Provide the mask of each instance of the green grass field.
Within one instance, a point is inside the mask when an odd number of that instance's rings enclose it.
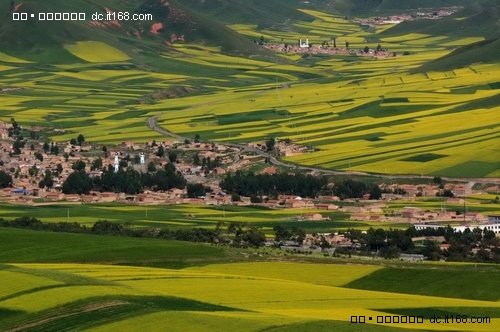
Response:
[[[81,329],[97,331],[134,330],[138,329],[155,330],[168,326],[170,331],[211,331],[225,328],[234,331],[309,331],[319,328],[350,331],[397,331],[411,329],[431,331],[470,331],[470,324],[433,325],[428,319],[433,315],[451,314],[490,318],[490,322],[474,326],[474,331],[496,331],[500,325],[499,293],[493,278],[498,272],[498,266],[464,264],[442,265],[435,263],[404,263],[391,266],[362,264],[335,264],[334,258],[324,259],[323,263],[258,261],[249,254],[247,259],[236,250],[223,250],[206,246],[164,241],[125,239],[101,236],[49,233],[21,230],[0,229],[1,275],[0,293],[0,329],[24,331],[54,331]],[[369,322],[361,326],[351,323],[351,316],[377,317],[382,316],[425,316],[423,324],[409,325]],[[167,263],[181,259],[187,264],[177,266]],[[141,251],[139,243],[146,245]],[[76,257],[88,257],[84,261]]]

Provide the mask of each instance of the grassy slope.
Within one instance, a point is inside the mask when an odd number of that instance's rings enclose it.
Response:
[[[63,49],[65,44],[83,40],[103,41],[133,56],[139,52],[130,52],[130,42],[134,42],[134,47],[144,50],[160,50],[164,52],[170,48],[164,43],[170,41],[171,34],[184,35],[187,41],[213,45],[222,46],[223,51],[247,55],[259,54],[265,56],[271,53],[256,46],[249,40],[239,35],[216,20],[200,14],[179,2],[171,1],[169,7],[162,6],[159,0],[135,0],[124,3],[119,1],[109,0],[102,2],[72,1],[43,1],[26,1],[18,8],[20,13],[36,14],[36,18],[40,12],[61,12],[86,13],[86,21],[40,21],[33,19],[26,21],[15,21],[10,19],[11,15],[8,6],[1,6],[0,11],[0,16],[9,18],[0,22],[0,49],[14,55],[31,56],[36,62],[67,63],[82,62]],[[105,27],[96,27],[90,25],[92,13],[106,13],[105,7],[118,12],[153,14],[153,21],[119,21],[119,26],[109,24]],[[158,35],[154,35],[149,31],[153,23],[162,23],[164,28]],[[140,30],[140,38],[131,37]]]
[[[436,36],[443,35],[447,35],[459,38],[473,36],[482,36],[486,38],[494,38],[499,36],[500,32],[498,20],[500,17],[500,4],[493,2],[487,2],[483,4],[469,4],[462,10],[448,17],[438,20],[429,20],[407,21],[397,25],[381,33],[380,36],[394,36],[403,35],[409,33],[418,33]]]
[[[314,18],[292,7],[298,1],[267,0],[269,1],[251,0],[214,0],[210,1],[190,0],[183,0],[182,4],[191,9],[217,19],[225,23],[254,24],[282,24],[286,21],[310,21]]]
[[[470,0],[407,0],[403,1],[395,0],[322,0],[318,1],[309,1],[308,7],[340,15],[357,16],[371,16],[375,13],[378,15],[386,15],[395,14],[407,11],[411,12],[417,9],[425,9],[429,10],[446,7],[461,6],[468,4]],[[293,1],[297,5],[304,6],[302,1]],[[291,3],[287,0],[281,0],[284,2]]]
[[[416,294],[437,296],[459,298],[478,299],[490,301],[496,301],[500,300],[500,295],[497,289],[497,284],[496,277],[499,271],[498,266],[492,266],[491,269],[481,269],[480,271],[473,265],[468,266],[464,265],[456,268],[444,269],[435,268],[434,266],[407,269],[395,268],[387,268],[376,271],[366,276],[349,283],[346,287],[358,289],[386,291],[388,292]]]
[[[125,260],[138,266],[145,258],[132,253],[137,249],[136,242],[115,237],[45,233],[21,230],[0,230],[0,261],[13,261],[22,248],[32,247],[21,256],[24,262],[37,262],[37,264],[0,264],[0,273],[17,275],[33,283],[27,287],[26,282],[2,284],[0,288],[0,328],[5,330],[21,326],[23,331],[59,331],[69,329],[95,329],[101,331],[126,331],[135,329],[139,326],[151,330],[168,323],[171,331],[184,331],[188,329],[203,331],[219,330],[224,327],[236,331],[309,331],[313,330],[372,331],[397,331],[397,327],[367,325],[359,326],[348,323],[350,315],[383,315],[388,313],[400,315],[463,314],[500,318],[498,304],[486,302],[385,293],[394,285],[390,282],[378,293],[348,289],[337,287],[351,280],[376,280],[372,284],[400,276],[398,292],[442,296],[447,296],[442,288],[454,289],[454,297],[475,300],[496,300],[499,292],[494,286],[484,288],[491,293],[488,297],[470,290],[476,285],[483,287],[487,280],[494,280],[491,274],[498,271],[497,267],[457,265],[433,265],[431,270],[418,265],[390,268],[350,265],[325,265],[294,263],[281,263],[282,268],[271,266],[265,263],[226,264],[178,270],[139,268],[123,266],[64,264],[75,261],[74,256],[83,256],[102,262],[101,256],[94,253],[95,246],[113,252],[113,262]],[[163,241],[171,248],[165,251],[157,244],[161,241],[143,240],[149,244],[148,255],[151,261],[185,257],[188,261],[196,256],[205,263],[213,251],[192,251],[193,246],[187,243],[177,248],[175,242]],[[460,284],[453,288],[450,283],[443,282],[424,291],[409,289],[406,279],[411,278],[414,282],[429,285],[429,280],[443,280],[444,272]],[[50,260],[59,264],[38,264],[50,256]],[[453,325],[456,330],[463,330],[468,327]],[[36,281],[43,281],[45,286],[36,287]],[[132,247],[121,247],[126,241]],[[240,254],[236,261],[246,260]],[[458,287],[468,281],[468,287]],[[35,250],[34,241],[40,245]],[[424,330],[431,325],[421,325]],[[499,327],[494,323],[489,328]],[[364,276],[375,269],[374,273]]]
[[[498,63],[498,51],[500,48],[500,39],[489,39],[487,40],[460,47],[448,55],[427,63],[413,71],[423,73],[431,71],[444,71],[464,67],[476,63]]]
[[[140,239],[106,236],[96,236],[81,234],[69,234],[0,228],[0,262],[73,262],[86,263],[95,262],[111,264],[136,264],[158,266],[169,266],[176,267],[188,265],[190,261],[197,262],[201,260],[206,261],[224,259],[226,253],[221,249],[197,244],[175,241]]]

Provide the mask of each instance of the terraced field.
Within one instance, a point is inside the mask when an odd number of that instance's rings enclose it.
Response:
[[[353,228],[366,229],[370,227],[397,228],[407,228],[408,224],[390,222],[381,224],[377,222],[369,222],[349,221],[349,215],[345,213],[298,209],[275,210],[271,209],[250,207],[182,205],[181,207],[173,205],[159,206],[131,206],[98,204],[92,205],[55,205],[32,207],[27,207],[21,211],[17,206],[4,204],[0,206],[2,217],[9,220],[24,216],[36,216],[44,222],[76,222],[90,226],[99,220],[106,220],[119,223],[133,227],[159,227],[173,229],[200,227],[213,229],[220,221],[228,224],[232,222],[241,223],[245,222],[262,228],[265,233],[272,237],[274,233],[273,228],[277,225],[285,223],[291,227],[305,227],[311,232],[328,232],[335,230]],[[297,221],[301,215],[313,212],[318,212],[332,220],[328,221],[314,222]]]
[[[438,331],[470,331],[471,324],[433,324],[428,320],[432,313],[444,316],[444,314],[490,317],[489,323],[472,325],[475,331],[494,331],[500,327],[500,308],[497,290],[495,299],[476,299],[469,294],[464,298],[434,296],[370,290],[361,290],[348,287],[359,280],[376,280],[376,274],[384,271],[383,267],[289,263],[260,263],[219,264],[178,270],[122,266],[109,266],[78,264],[3,264],[1,273],[19,277],[6,291],[3,282],[0,294],[10,293],[0,298],[0,314],[4,317],[0,322],[2,330],[15,329],[19,331],[72,329],[76,327],[94,331],[137,330],[137,329],[156,330],[168,326],[169,331],[210,331],[229,328],[234,331],[291,331],[302,325],[302,330],[310,330],[316,326],[323,326],[329,329],[359,331],[359,329],[389,331],[407,329]],[[351,316],[379,317],[384,316],[425,316],[421,324],[391,324],[370,322],[366,325],[350,324]],[[397,275],[397,270],[390,273]]]
[[[146,118],[161,113],[159,124],[171,131],[189,137],[199,134],[204,140],[248,142],[273,137],[310,145],[316,148],[315,153],[284,158],[295,163],[333,169],[398,174],[422,174],[479,177],[499,177],[500,173],[498,136],[500,119],[498,93],[500,78],[500,64],[475,64],[454,70],[412,73],[416,68],[429,61],[450,53],[455,47],[477,41],[483,37],[434,36],[414,33],[385,37],[379,34],[385,29],[365,30],[359,25],[336,16],[310,10],[303,11],[317,18],[310,22],[298,21],[283,29],[268,29],[257,25],[235,24],[230,27],[249,38],[264,37],[266,41],[295,43],[298,38],[307,38],[316,45],[335,37],[340,48],[347,40],[354,49],[381,46],[397,53],[396,57],[297,54],[278,51],[274,60],[260,57],[247,58],[223,54],[220,48],[195,44],[173,44],[171,51],[158,54],[143,52],[126,52],[103,42],[85,41],[67,44],[64,50],[74,60],[53,64],[35,63],[3,51],[0,55],[0,82],[3,89],[0,119],[7,120],[14,118],[23,125],[36,125],[67,130],[67,134],[49,134],[54,141],[65,141],[82,132],[88,141],[103,143],[115,143],[127,140],[142,142],[161,137],[145,125]]]

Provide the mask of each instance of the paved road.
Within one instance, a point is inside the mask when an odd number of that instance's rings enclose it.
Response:
[[[239,148],[243,150],[243,151],[252,152],[267,158],[274,165],[300,170],[319,172],[323,174],[338,175],[359,175],[372,176],[387,179],[425,179],[432,180],[433,176],[401,175],[395,175],[373,174],[355,171],[339,171],[327,170],[316,167],[302,166],[287,162],[280,161],[272,155],[260,149],[248,146],[249,145],[227,142],[218,142],[218,144],[222,144],[229,147]],[[166,136],[173,137],[180,141],[183,141],[189,138],[173,133],[158,126],[157,123],[158,119],[162,114],[161,113],[147,119],[147,123],[148,127]],[[479,183],[495,183],[500,185],[500,178],[464,178],[442,177],[443,180],[448,181],[474,182]]]

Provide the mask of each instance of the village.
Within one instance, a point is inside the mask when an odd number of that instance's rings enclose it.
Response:
[[[221,188],[220,183],[226,173],[252,169],[258,165],[258,173],[272,175],[280,172],[277,166],[266,164],[265,157],[235,147],[217,143],[204,143],[197,137],[192,141],[151,141],[144,144],[125,142],[108,148],[73,139],[67,142],[49,144],[32,139],[15,154],[14,148],[15,140],[8,133],[13,130],[13,124],[2,122],[0,126],[1,148],[0,170],[12,176],[12,184],[0,190],[0,202],[27,205],[117,203],[143,205],[155,205],[170,204],[260,206],[272,209],[286,209],[298,211],[293,219],[300,221],[321,221],[330,220],[329,213],[338,212],[348,214],[348,220],[374,222],[402,222],[415,225],[431,223],[488,224],[488,216],[474,210],[473,204],[469,202],[465,213],[458,212],[457,207],[466,207],[466,197],[474,193],[466,183],[449,183],[441,185],[435,183],[411,184],[380,184],[381,198],[374,200],[368,192],[361,198],[341,197],[330,195],[319,195],[315,197],[302,197],[292,194],[280,194],[275,197],[263,197],[257,201],[251,197],[230,195]],[[74,170],[74,164],[82,161],[89,178],[102,177],[103,170],[128,168],[145,173],[152,167],[163,166],[171,162],[189,184],[201,184],[211,190],[204,195],[190,196],[186,187],[154,191],[148,190],[134,194],[122,192],[94,191],[84,194],[65,194],[62,190],[63,183]],[[418,196],[435,196],[445,191],[453,194],[443,198],[440,210],[426,210],[412,204]],[[283,141],[275,144],[275,154],[283,156],[307,153],[306,147]],[[266,149],[265,141],[248,144],[255,149]],[[402,208],[394,209],[390,203],[399,201],[405,203]],[[52,185],[48,186],[41,183],[49,173]]]
[[[337,37],[333,37],[329,40],[326,40],[310,42],[308,38],[298,40],[297,44],[292,44],[274,41],[273,40],[267,41],[261,36],[259,44],[271,50],[284,52],[288,52],[302,54],[345,55],[354,55],[364,57],[369,57],[375,59],[381,59],[405,55],[409,54],[406,52],[393,52],[383,48],[380,44],[371,48],[368,45],[361,49],[350,47],[349,39],[339,41]],[[358,24],[365,29],[373,29],[382,25],[393,24],[398,24],[407,21],[424,20],[426,19],[437,20],[455,13],[460,9],[459,6],[447,9],[442,9],[438,11],[426,12],[418,12],[411,14],[407,14],[379,17],[359,19],[349,19],[350,22]],[[372,42],[366,38],[365,43]]]

